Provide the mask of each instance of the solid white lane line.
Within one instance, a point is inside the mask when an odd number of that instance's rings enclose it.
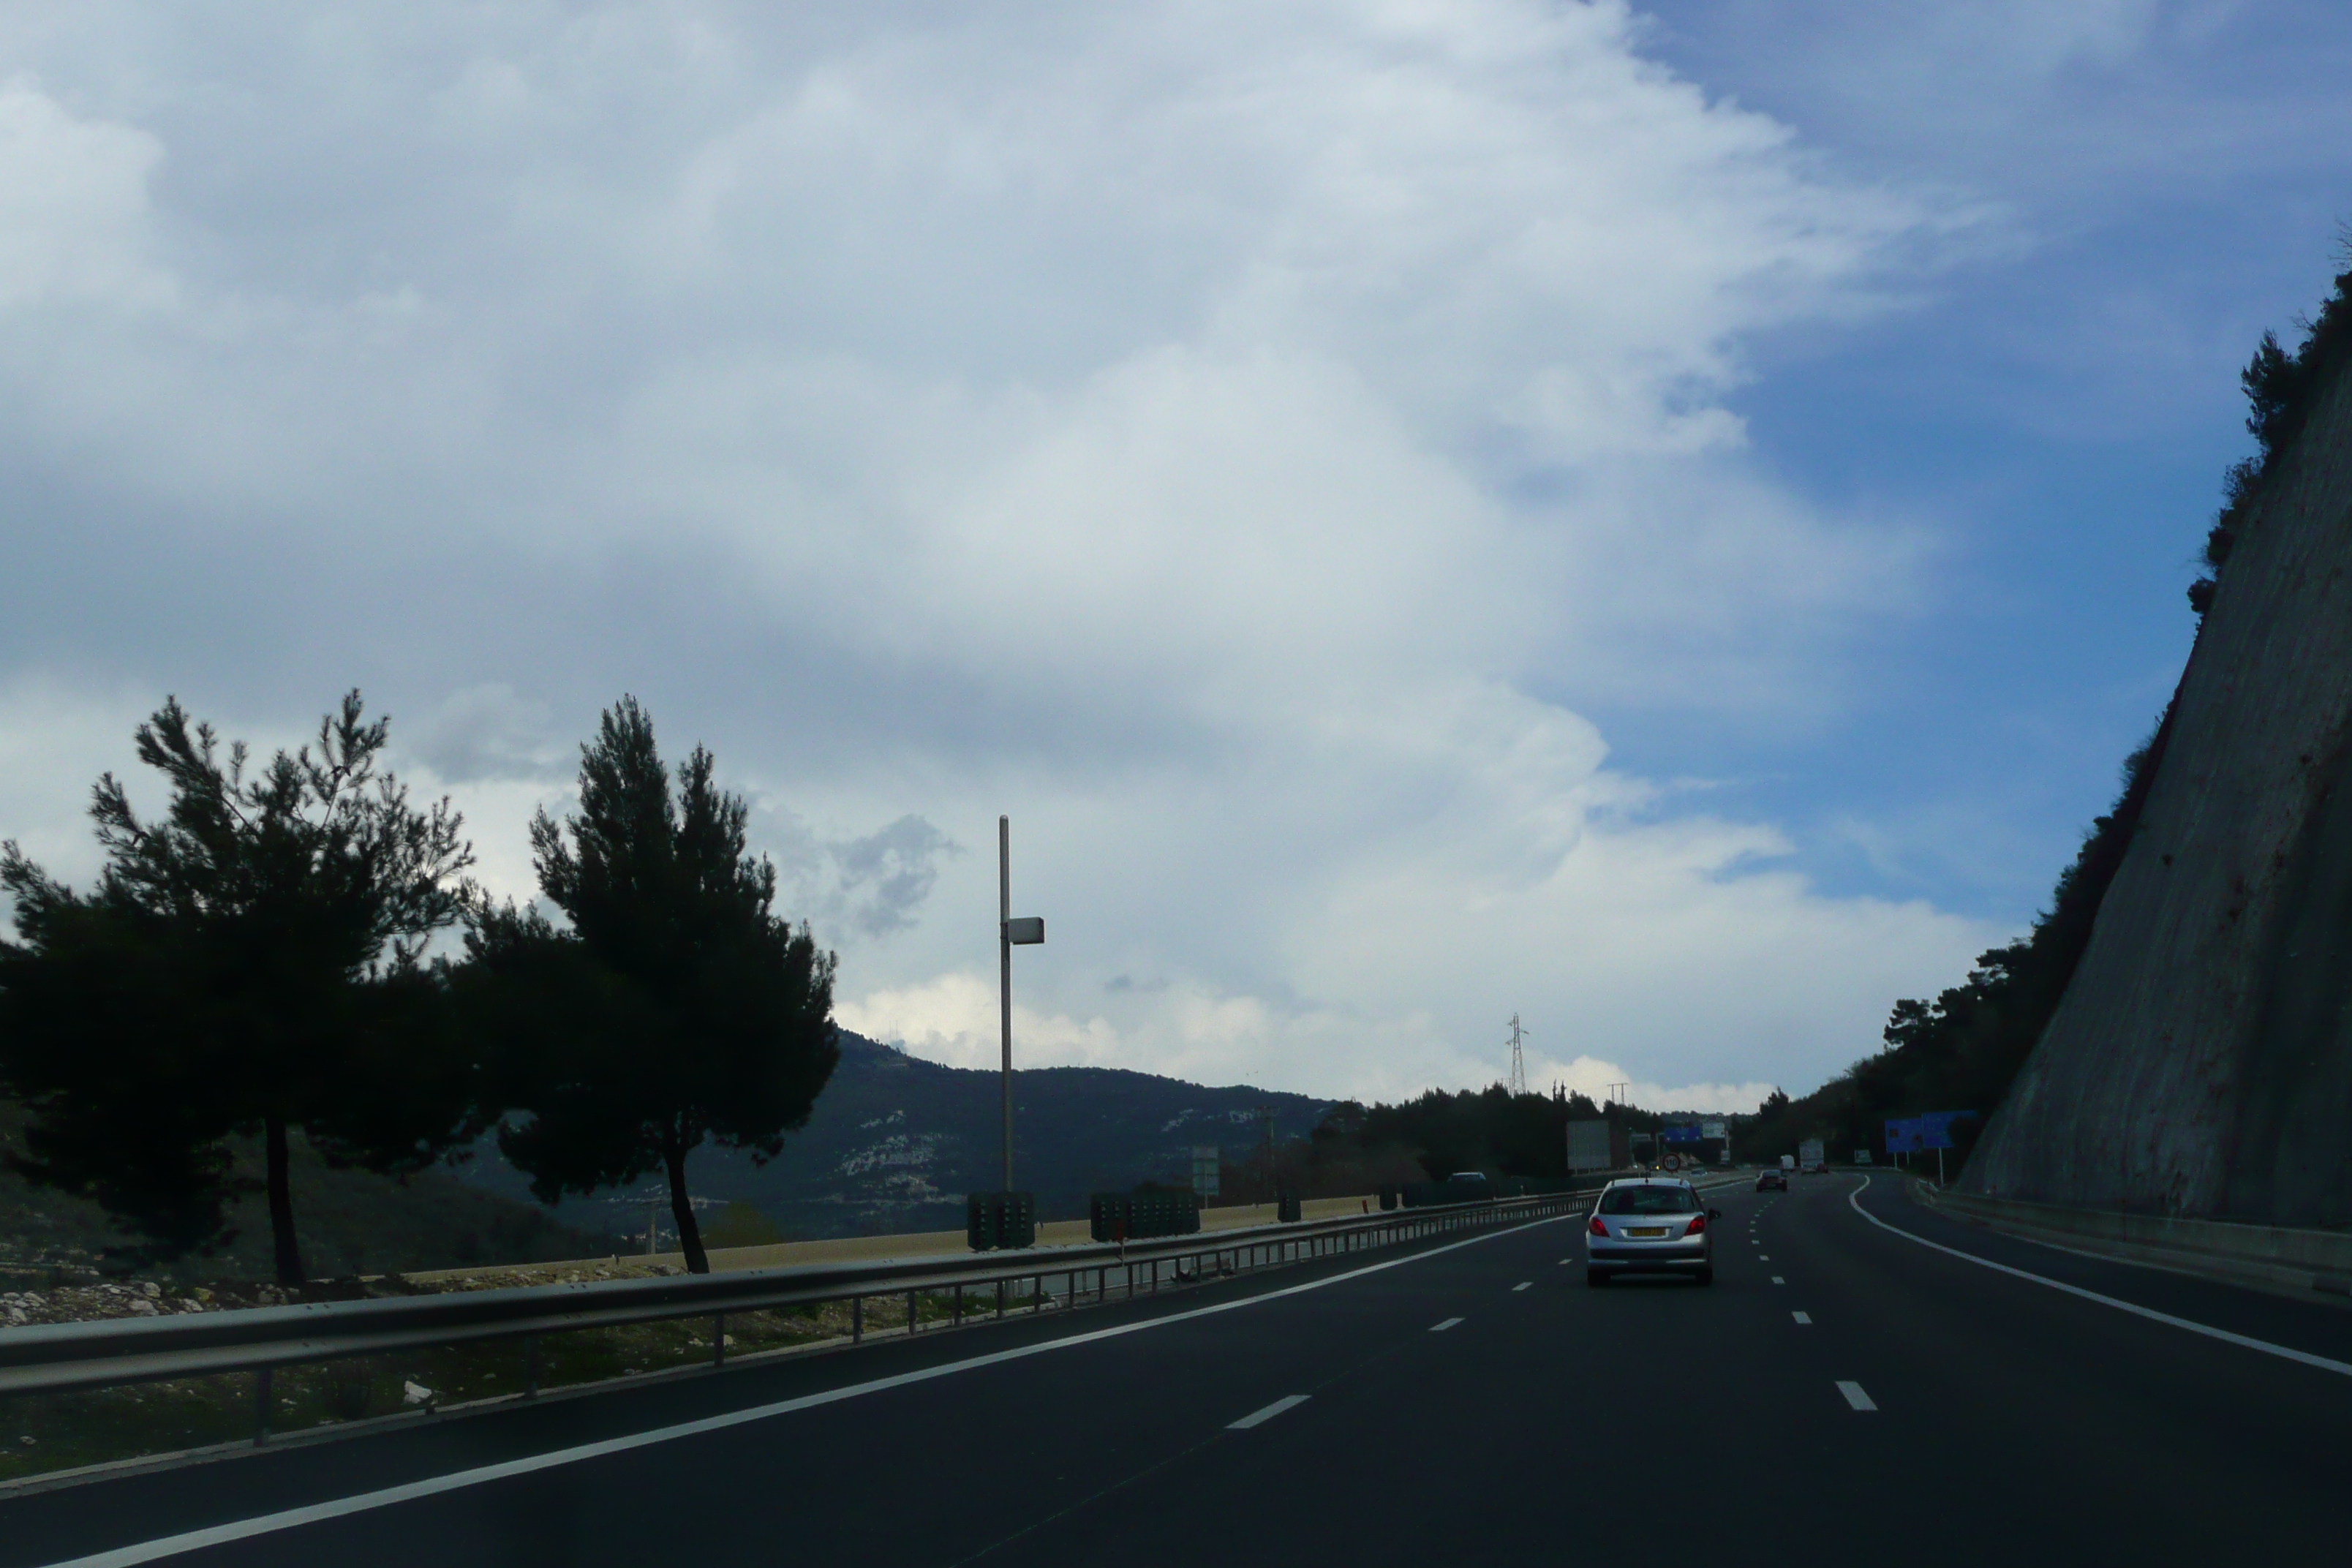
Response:
[[[1869,1176],[1848,1197],[1853,1211],[1878,1227],[1922,1246],[2020,1279],[2040,1284],[2078,1298],[2212,1339],[2342,1375],[2352,1376],[2352,1363],[2340,1361],[2185,1319],[2033,1273],[1926,1238],[1872,1215],[1858,1203],[1859,1193],[1871,1184]]]
[[[1463,1317],[1453,1317],[1443,1321],[1433,1326],[1429,1331],[1433,1332],[1445,1331],[1465,1321]]]
[[[1878,1407],[1857,1382],[1848,1381],[1838,1381],[1836,1386],[1853,1411],[1860,1412],[1876,1411]]]
[[[1307,1402],[1310,1396],[1304,1394],[1294,1394],[1280,1399],[1230,1424],[1228,1430],[1245,1430],[1253,1428],[1285,1412]]]
[[[1512,1287],[1514,1293],[1526,1290],[1531,1288],[1533,1281],[1523,1281]]]
[[[1786,1284],[1783,1277],[1774,1275],[1771,1279],[1771,1283],[1778,1286]]]
[[[433,1478],[157,1539],[45,1565],[48,1568],[128,1568],[180,1554],[678,1439],[690,1437],[1073,1346],[1096,1342],[1305,1293],[1507,1236],[1529,1227],[1516,1226],[1254,1296],[1105,1328],[705,1418]],[[1546,1226],[1570,1215],[1530,1222]]]
[[[1792,1318],[1797,1324],[1803,1325],[1808,1325],[1811,1324],[1811,1320],[1807,1312],[1801,1310],[1792,1311]]]

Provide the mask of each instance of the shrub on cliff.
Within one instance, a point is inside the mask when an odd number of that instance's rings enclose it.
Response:
[[[2291,354],[2282,346],[2274,331],[2265,331],[2240,379],[2250,406],[2245,427],[2257,440],[2258,454],[2231,466],[2225,475],[2223,504],[2209,531],[2203,554],[2207,571],[2187,591],[2193,611],[2201,618],[2210,606],[2220,574],[2242,535],[2255,499],[2278,456],[2290,445],[2309,414],[2312,398],[2336,359],[2352,341],[2352,270],[2336,276],[2332,292],[2306,328],[2303,341]]]

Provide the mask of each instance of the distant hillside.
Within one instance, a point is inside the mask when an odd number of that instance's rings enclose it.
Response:
[[[689,1159],[689,1185],[698,1196],[754,1205],[793,1239],[961,1227],[965,1193],[999,1185],[1001,1079],[996,1072],[948,1068],[844,1031],[841,1062],[803,1130],[788,1137],[781,1157],[759,1168],[743,1155],[705,1147]],[[1125,1189],[1142,1180],[1186,1181],[1192,1145],[1216,1143],[1233,1158],[1257,1147],[1264,1136],[1260,1108],[1271,1108],[1278,1142],[1307,1134],[1331,1102],[1245,1087],[1209,1088],[1139,1072],[1097,1068],[1048,1068],[1016,1072],[1016,1183],[1037,1194],[1044,1218],[1080,1215],[1090,1191]],[[645,1208],[597,1199],[567,1199],[555,1212],[562,1222],[589,1234],[643,1232]],[[528,1184],[487,1142],[457,1176],[491,1193],[528,1201]],[[661,1184],[650,1180],[641,1190],[657,1197]]]

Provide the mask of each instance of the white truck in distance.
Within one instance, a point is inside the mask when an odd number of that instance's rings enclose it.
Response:
[[[1801,1141],[1796,1160],[1799,1169],[1809,1172],[1826,1169],[1826,1160],[1824,1143],[1820,1139]]]
[[[1794,1172],[1797,1168],[1797,1163],[1793,1156],[1784,1154],[1780,1157],[1780,1167],[1784,1173]]]

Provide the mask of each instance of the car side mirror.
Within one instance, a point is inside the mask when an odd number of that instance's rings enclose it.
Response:
[[[1708,1208],[1707,1216],[1711,1219],[1718,1219],[1722,1217],[1722,1211],[1716,1208]]]

